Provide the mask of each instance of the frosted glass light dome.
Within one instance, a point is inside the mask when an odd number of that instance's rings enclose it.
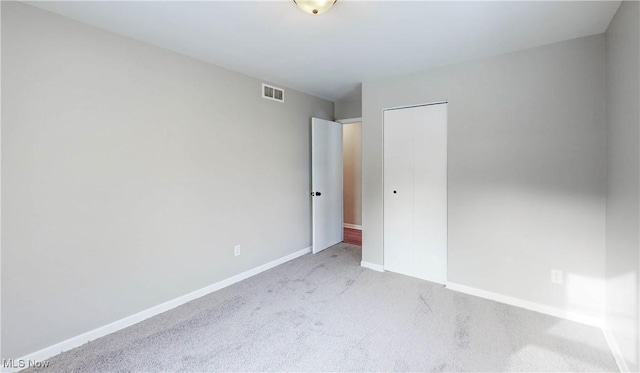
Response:
[[[309,14],[318,15],[323,13],[330,9],[337,0],[292,0],[297,4],[300,9]]]

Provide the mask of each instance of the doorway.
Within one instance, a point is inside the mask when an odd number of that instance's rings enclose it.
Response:
[[[344,237],[343,242],[359,246],[362,246],[362,123],[360,118],[338,121],[343,124],[343,205]]]

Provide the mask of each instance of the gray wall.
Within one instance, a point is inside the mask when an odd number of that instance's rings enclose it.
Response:
[[[333,103],[288,89],[285,104],[260,99],[261,81],[14,2],[2,2],[2,232],[2,326],[3,358],[16,358],[310,246],[310,116],[333,119]],[[233,257],[233,244],[242,244],[242,256]]]
[[[638,305],[640,288],[638,281],[640,260],[639,256],[640,246],[639,230],[640,226],[640,108],[640,3],[626,1],[621,4],[606,33],[607,121],[607,231],[606,241],[607,247],[606,265],[607,287],[607,325],[614,337],[631,371],[639,371],[639,314]]]
[[[337,119],[341,119],[360,118],[362,115],[362,86],[358,85],[346,95],[336,101],[335,104],[334,117]]]
[[[604,309],[605,209],[605,46],[602,34],[382,81],[363,83],[363,261],[383,265],[382,134],[382,110],[386,108],[448,100],[449,219],[448,281],[570,311],[602,318]],[[565,271],[565,285],[555,285],[549,281],[551,268]]]
[[[343,124],[343,174],[344,210],[344,223],[356,225],[361,225],[362,221],[362,199],[361,195],[362,187],[362,126],[361,122]]]

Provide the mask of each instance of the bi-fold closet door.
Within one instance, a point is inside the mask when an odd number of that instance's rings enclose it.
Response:
[[[447,277],[447,103],[386,110],[383,118],[384,136],[384,270],[400,273],[438,283],[445,284]]]

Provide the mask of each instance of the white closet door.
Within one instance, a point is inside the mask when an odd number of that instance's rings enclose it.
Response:
[[[416,254],[417,272],[417,277],[442,284],[446,284],[447,268],[447,104],[439,104],[415,108],[414,142],[416,142],[414,157],[414,250]]]
[[[385,269],[443,284],[446,282],[447,254],[447,104],[431,105],[384,111],[384,251]],[[395,185],[412,193],[399,198],[401,190],[393,189]]]
[[[412,112],[404,110],[384,111],[384,234],[383,238],[384,248],[384,266],[385,270],[402,273],[406,273],[414,259],[413,244],[413,145],[412,137],[413,127]]]

